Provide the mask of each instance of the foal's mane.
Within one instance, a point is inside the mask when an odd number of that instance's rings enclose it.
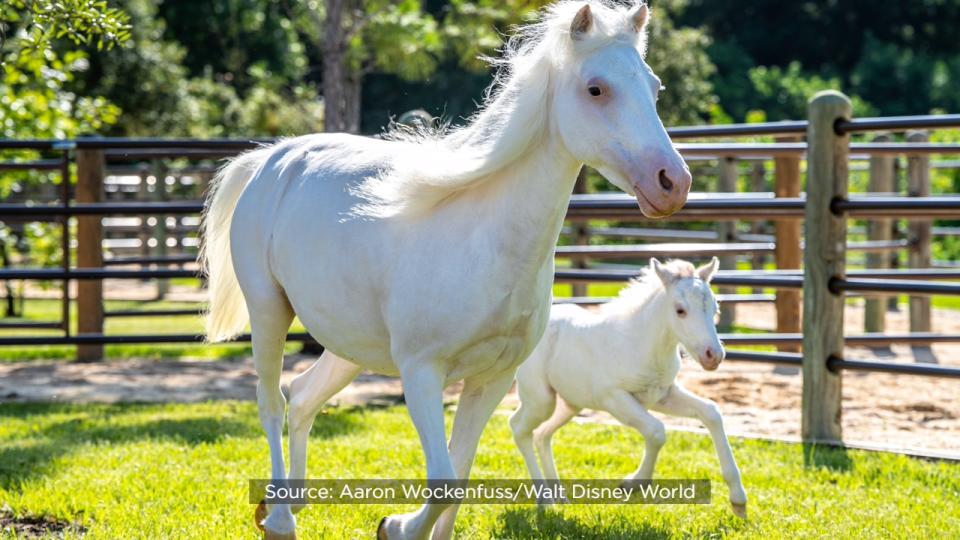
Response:
[[[398,153],[398,161],[379,175],[365,181],[353,189],[353,193],[366,201],[352,212],[364,217],[385,217],[416,214],[432,208],[449,196],[483,182],[524,154],[549,128],[549,107],[557,73],[574,65],[577,57],[599,49],[615,41],[627,41],[642,50],[646,38],[630,30],[629,13],[632,8],[605,0],[561,0],[542,11],[539,21],[519,27],[503,47],[500,59],[486,58],[495,70],[492,84],[486,91],[479,110],[463,127],[434,129],[391,126],[384,137],[407,146]],[[572,40],[569,28],[577,12],[585,4],[590,4],[594,27],[584,39]]]
[[[631,279],[627,286],[622,289],[616,298],[600,306],[599,311],[604,316],[633,313],[640,309],[658,293],[664,290],[663,284],[659,277],[647,267],[635,278]],[[687,278],[696,276],[695,267],[689,262],[682,260],[670,260],[664,264],[670,271],[681,278]]]

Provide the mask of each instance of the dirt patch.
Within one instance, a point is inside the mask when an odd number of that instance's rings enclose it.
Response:
[[[62,538],[67,533],[82,536],[87,529],[77,524],[47,516],[34,516],[30,515],[16,516],[8,506],[4,506],[0,511],[0,532],[5,536],[28,539],[39,538]]]
[[[250,359],[213,361],[162,361],[130,360],[84,364],[56,362],[0,363],[0,403],[37,401],[82,403],[155,402],[193,402],[224,399],[255,400],[256,374]],[[960,385],[956,380],[876,373],[846,372],[843,379],[843,437],[848,443],[911,452],[935,452],[960,457],[960,400],[956,399]],[[801,376],[794,370],[746,363],[726,362],[717,372],[706,372],[692,362],[685,362],[678,380],[694,393],[718,401],[730,434],[799,441],[801,391]],[[402,403],[402,387],[398,379],[365,373],[332,401],[344,405],[385,406]],[[759,328],[776,319],[771,305],[739,305],[738,321]],[[941,365],[960,366],[960,344],[938,344],[918,352],[922,361],[931,353]],[[932,331],[960,334],[960,312],[935,309]],[[285,359],[284,384],[311,365],[314,358],[294,355]],[[883,351],[883,362],[914,362],[916,351],[907,346],[896,345]],[[847,334],[856,334],[862,327],[862,308],[850,307],[847,314]],[[889,315],[887,332],[906,332],[908,327],[906,311]],[[701,429],[697,421],[665,417],[667,425],[677,429]],[[851,358],[874,358],[877,351],[865,348],[848,348],[844,355]],[[586,412],[579,421],[613,422],[607,414]],[[460,386],[448,388],[447,400],[455,401]],[[517,405],[514,392],[504,400],[508,409]]]

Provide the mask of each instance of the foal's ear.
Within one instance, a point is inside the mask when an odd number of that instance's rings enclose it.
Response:
[[[582,39],[590,30],[593,24],[593,16],[589,4],[585,4],[576,14],[571,24],[570,31],[572,39],[577,40]]]
[[[670,286],[676,281],[676,277],[665,265],[655,258],[651,258],[650,265],[651,270],[656,274],[663,284],[665,286]]]
[[[650,11],[645,1],[641,1],[630,17],[630,20],[635,30],[639,33],[643,33],[649,20]]]
[[[696,270],[697,276],[704,281],[709,283],[713,278],[719,267],[719,260],[715,255],[708,264],[698,267]]]

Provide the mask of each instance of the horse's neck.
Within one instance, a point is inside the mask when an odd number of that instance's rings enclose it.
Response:
[[[667,324],[667,318],[664,314],[669,307],[667,296],[662,289],[657,288],[646,300],[643,305],[615,321],[620,328],[620,333],[627,336],[632,342],[631,351],[644,351],[648,360],[656,364],[672,361],[676,353],[679,342],[676,336]]]
[[[518,272],[539,269],[548,259],[552,260],[557,239],[561,230],[573,186],[581,164],[573,158],[556,138],[548,135],[532,145],[527,152],[494,174],[498,177],[478,187],[476,192],[464,198],[464,202],[479,213],[477,227],[486,229],[498,245],[498,257],[510,258]]]

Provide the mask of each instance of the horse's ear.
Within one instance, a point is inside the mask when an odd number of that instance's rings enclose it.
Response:
[[[576,14],[571,24],[570,31],[572,39],[577,40],[582,39],[591,29],[593,22],[593,16],[589,4],[585,4]]]
[[[676,280],[676,276],[664,265],[657,258],[651,258],[650,265],[651,270],[656,274],[663,284],[665,286],[669,286]]]
[[[709,283],[715,275],[719,267],[719,260],[715,255],[708,264],[706,264],[697,268],[696,272],[699,278]]]
[[[634,11],[630,18],[631,21],[636,31],[640,33],[644,31],[649,20],[650,11],[645,1],[641,3]]]

